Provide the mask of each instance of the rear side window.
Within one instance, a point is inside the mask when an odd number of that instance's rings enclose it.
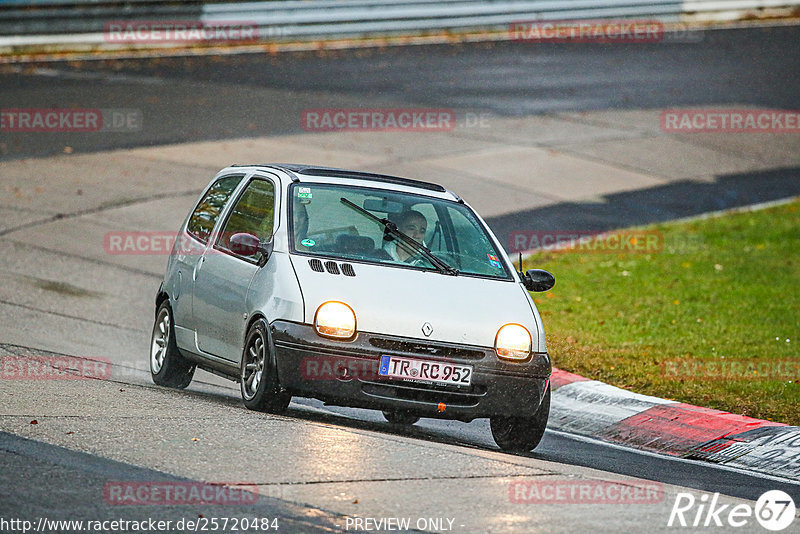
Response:
[[[246,233],[256,236],[261,242],[268,242],[272,237],[274,221],[275,188],[272,182],[261,179],[254,179],[246,188],[232,209],[223,229],[218,238],[218,247],[231,253],[230,238],[234,235],[240,233]],[[260,254],[253,258],[257,262],[260,258]]]
[[[216,223],[217,218],[233,192],[242,180],[243,175],[235,175],[221,178],[213,184],[200,201],[191,216],[187,225],[187,232],[194,237],[204,243],[207,243],[210,235]]]

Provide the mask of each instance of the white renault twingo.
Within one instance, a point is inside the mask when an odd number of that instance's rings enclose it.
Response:
[[[541,269],[518,274],[487,225],[461,198],[437,184],[383,175],[301,165],[256,165],[227,167],[212,180],[182,226],[157,295],[150,361],[154,383],[179,389],[189,385],[196,367],[239,381],[244,404],[251,409],[277,412],[286,408],[292,396],[319,398],[329,404],[382,410],[389,423],[413,425],[421,416],[466,421],[488,416],[495,441],[505,451],[528,451],[538,445],[549,415],[551,365],[541,320],[528,291],[546,291],[554,285],[554,277]]]

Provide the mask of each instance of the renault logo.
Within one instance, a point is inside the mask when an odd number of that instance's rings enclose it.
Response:
[[[423,324],[421,328],[423,333],[426,337],[429,337],[432,333],[433,329],[432,325],[428,322],[423,323]]]

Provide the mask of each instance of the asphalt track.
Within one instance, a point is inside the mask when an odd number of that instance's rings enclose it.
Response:
[[[307,107],[428,106],[515,116],[561,111],[615,110],[694,105],[744,105],[798,109],[800,90],[798,27],[706,32],[700,42],[640,45],[536,45],[517,43],[454,45],[263,56],[255,55],[227,57],[40,65],[36,75],[13,69],[0,74],[0,93],[4,107],[90,107],[140,109],[153,127],[108,136],[4,134],[0,146],[2,157],[8,160],[61,153],[67,145],[76,153],[197,140],[264,136],[302,131],[297,116]],[[153,476],[128,464],[109,464],[106,458],[26,442],[7,434],[0,434],[0,453],[3,457],[3,488],[20,488],[3,494],[1,515],[33,515],[55,506],[66,494],[88,519],[98,512],[94,488],[109,473],[128,473],[132,478]],[[752,500],[768,489],[782,489],[800,502],[799,485],[691,461],[661,457],[549,431],[538,449],[524,458],[658,481],[672,485]],[[298,400],[288,414],[299,423],[321,423],[368,432],[409,443],[420,441],[452,446],[471,456],[494,450],[485,420],[469,424],[423,421],[408,431],[390,427],[377,413],[320,406],[317,402]],[[235,405],[236,389],[199,373],[199,392],[170,394],[182,399],[198,394],[218,406]],[[786,178],[773,180],[773,199],[796,191],[796,174],[789,171]],[[282,501],[268,502],[262,512],[306,517],[308,513]],[[297,530],[330,529],[336,515],[323,510],[311,525],[297,523]],[[633,216],[623,209],[608,224],[625,225]],[[705,209],[717,198],[712,190],[706,204],[690,209],[688,214]],[[147,385],[147,376],[140,371],[130,383]],[[671,199],[685,199],[687,189],[675,188]],[[738,190],[758,189],[747,176]],[[631,527],[622,520],[606,526],[617,530]],[[91,483],[79,484],[83,476],[94,477]],[[146,337],[149,333],[137,328],[133,334]],[[590,513],[580,517],[589,526]],[[176,517],[188,513],[183,509],[174,512]]]
[[[250,137],[302,132],[299,118],[303,109],[329,107],[442,107],[467,112],[515,116],[568,111],[641,109],[695,106],[743,105],[789,109],[800,108],[800,26],[705,31],[690,42],[665,42],[632,44],[496,42],[292,53],[47,63],[38,65],[53,75],[25,75],[37,65],[7,65],[0,69],[0,100],[4,108],[28,107],[117,108],[141,110],[146,126],[139,131],[115,133],[102,137],[76,133],[53,135],[5,134],[0,147],[0,156],[8,158],[60,153],[65,145],[78,152],[199,140]]]
[[[175,521],[186,518],[213,517],[221,511],[209,505],[160,506],[156,511],[146,506],[117,506],[102,497],[104,485],[120,481],[131,482],[188,483],[193,478],[169,474],[189,466],[178,454],[163,454],[155,463],[177,462],[164,471],[113,460],[113,450],[99,455],[80,452],[81,446],[65,448],[0,432],[0,456],[5,467],[0,474],[3,498],[0,516],[10,517],[88,520],[121,518],[140,521],[152,518]],[[677,490],[722,494],[726,503],[732,498],[754,501],[766,491],[779,489],[800,500],[800,484],[690,460],[655,455],[548,430],[540,446],[533,453],[501,456],[509,460],[549,469],[545,473],[560,481],[568,479],[587,480],[651,480]],[[398,445],[418,448],[417,443],[439,444],[469,459],[496,452],[485,420],[467,423],[424,420],[409,428],[388,425],[377,412],[326,406],[314,400],[295,399],[285,415],[297,431],[307,425],[341,429],[358,434],[365,433],[387,443],[400,440]],[[341,530],[347,514],[304,504],[301,498],[276,498],[268,493],[257,498],[252,504],[223,511],[227,517],[278,517],[287,532],[325,532]],[[216,422],[227,432],[239,432],[249,428],[234,421],[241,418],[254,422],[259,416],[240,407],[236,389],[225,384],[211,385],[201,373],[189,392],[166,392],[175,399],[192,404],[202,399],[202,404],[230,412],[232,420]],[[575,528],[597,527],[597,531],[611,532],[641,524],[639,507],[627,507],[611,522],[595,525],[590,508],[571,510],[564,503],[554,510],[573,518],[565,530],[562,517],[543,531],[569,531]],[[153,388],[144,372],[129,369],[124,378],[114,378],[111,386],[124,386],[120,391],[139,389],[145,399]],[[281,468],[272,463],[290,453],[244,441],[240,447],[261,452],[267,471],[280,472]],[[136,416],[112,404],[106,409],[110,419],[123,417],[132,439],[140,429]],[[653,531],[662,531],[671,502],[672,493],[667,489],[661,514],[656,513]],[[348,479],[369,478],[363,466],[346,471]],[[159,432],[168,443],[178,441],[180,423],[174,434],[160,426]],[[37,353],[20,347],[4,346],[3,351],[16,354]],[[472,518],[460,519],[469,525],[456,531],[479,532]],[[86,425],[66,422],[77,434],[88,434]],[[95,436],[100,443],[115,439],[115,430]],[[220,459],[216,472],[227,473],[230,460]],[[448,478],[480,476],[455,470]],[[205,412],[196,409],[190,418],[208,419]],[[398,481],[409,475],[400,471],[388,475]],[[40,418],[39,425],[52,425],[47,414]],[[255,468],[249,475],[260,481],[261,469]],[[192,431],[204,441],[209,440],[200,429]],[[530,531],[506,526],[498,531]],[[280,477],[293,481],[293,473],[280,473]],[[411,454],[400,461],[420,462]],[[100,419],[99,413],[86,413],[88,419]],[[440,477],[430,472],[430,484]],[[341,458],[319,458],[322,463]],[[273,490],[286,485],[271,483]],[[24,420],[17,423],[33,428]],[[126,447],[141,447],[134,442]],[[38,413],[32,406],[28,413]],[[475,511],[482,507],[476,502]]]

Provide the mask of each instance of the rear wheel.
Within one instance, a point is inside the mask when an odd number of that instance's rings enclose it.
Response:
[[[382,411],[383,415],[386,420],[390,423],[400,425],[412,425],[419,421],[420,417],[414,415],[407,412],[391,411]]]
[[[490,418],[490,424],[493,437],[498,446],[504,451],[513,452],[527,452],[533,450],[540,442],[545,431],[549,415],[551,394],[549,383],[544,397],[533,417],[510,417],[500,416]]]
[[[269,332],[269,327],[264,319],[259,319],[248,329],[241,365],[240,386],[244,404],[248,409],[267,412],[281,412],[287,408],[291,399],[291,395],[280,387],[278,380],[275,358],[275,347]]]
[[[158,308],[151,338],[150,367],[152,378],[155,384],[167,387],[182,389],[188,386],[192,379],[195,369],[195,365],[180,354],[175,339],[171,308],[167,299]]]

